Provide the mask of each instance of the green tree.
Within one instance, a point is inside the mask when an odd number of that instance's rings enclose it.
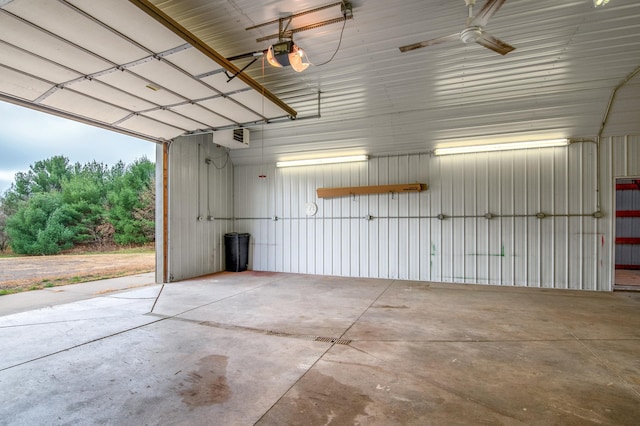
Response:
[[[13,184],[0,200],[0,251],[5,247],[7,239],[14,252],[22,254],[53,254],[77,244],[143,244],[154,240],[155,186],[153,179],[155,171],[155,165],[145,158],[140,159],[128,166],[121,161],[111,168],[95,161],[83,165],[79,163],[70,166],[67,157],[56,156],[34,163],[26,173],[17,173]]]
[[[4,210],[4,198],[0,196],[0,252],[4,252],[8,245],[9,237],[6,231],[6,224],[7,216]]]
[[[149,191],[153,191],[155,167],[148,159],[142,158],[129,165],[121,175],[114,175],[113,186],[108,195],[109,204],[108,217],[115,230],[114,238],[115,242],[120,245],[133,244],[143,244],[153,241],[154,220],[149,220],[148,211],[150,207],[155,215],[155,198],[148,195]]]
[[[76,163],[72,177],[62,183],[62,198],[64,205],[80,219],[76,226],[77,232],[73,240],[78,243],[87,243],[100,244],[109,243],[112,235],[103,231],[106,220],[106,212],[107,192],[111,185],[111,180],[107,166],[102,163],[93,162],[83,165]]]
[[[133,216],[141,225],[141,231],[148,241],[155,241],[155,235],[155,177],[152,178],[146,188],[139,195],[140,206],[133,211]]]
[[[63,183],[72,175],[72,168],[70,167],[68,158],[63,156],[55,156],[45,160],[38,161],[31,166],[29,174],[31,178],[32,184],[31,191],[41,193],[56,191],[61,191]]]
[[[33,255],[38,254],[51,255],[72,247],[80,230],[77,225],[80,220],[80,215],[72,209],[63,204],[61,195],[58,191],[49,193],[39,193],[34,195],[18,209],[18,211],[7,219],[6,229],[10,239],[10,245],[15,253]]]
[[[10,216],[16,212],[20,208],[21,204],[27,201],[34,194],[56,191],[60,191],[64,182],[72,176],[73,171],[67,158],[63,156],[55,156],[48,159],[38,161],[30,166],[30,170],[26,173],[22,172],[16,173],[14,182],[4,195],[3,206],[6,214]]]

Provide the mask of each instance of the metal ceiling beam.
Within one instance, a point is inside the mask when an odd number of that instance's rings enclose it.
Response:
[[[279,38],[292,38],[293,34],[313,29],[332,24],[342,22],[349,19],[353,19],[352,14],[351,16],[335,18],[323,21],[292,29],[286,29],[278,34],[273,34],[261,37],[256,39],[257,42],[260,42],[272,39]]]
[[[338,6],[342,6],[344,2],[340,1],[342,2],[338,2],[315,8],[305,11],[289,15],[288,16],[276,19],[264,23],[258,24],[245,29],[248,30],[256,29],[261,27],[278,23],[278,24],[283,20],[291,20],[294,18],[302,16],[313,13],[333,7]]]

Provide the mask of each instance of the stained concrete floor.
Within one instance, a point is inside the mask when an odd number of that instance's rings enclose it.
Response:
[[[339,425],[542,424],[580,425],[584,424],[637,425],[640,421],[640,294],[563,291],[266,273],[223,273],[164,286],[154,285],[0,317],[0,425],[77,425],[96,424],[131,425]],[[9,298],[0,297],[0,312]]]

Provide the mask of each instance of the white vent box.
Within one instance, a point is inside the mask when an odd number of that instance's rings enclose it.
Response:
[[[245,148],[249,148],[249,137],[250,133],[249,129],[245,128],[239,128],[237,129],[219,130],[213,132],[213,142],[218,145],[227,147],[231,149]]]

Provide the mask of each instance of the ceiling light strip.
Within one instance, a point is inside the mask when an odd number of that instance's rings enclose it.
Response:
[[[555,147],[566,146],[570,144],[570,140],[565,138],[563,139],[529,141],[480,145],[476,145],[457,147],[438,148],[433,151],[435,156],[470,153],[487,152],[538,148]]]
[[[314,165],[319,165],[341,163],[355,162],[368,161],[368,155],[355,155],[357,156],[352,156],[332,157],[326,158],[306,159],[300,160],[280,161],[276,163],[276,167],[281,168],[288,167],[292,167]]]

